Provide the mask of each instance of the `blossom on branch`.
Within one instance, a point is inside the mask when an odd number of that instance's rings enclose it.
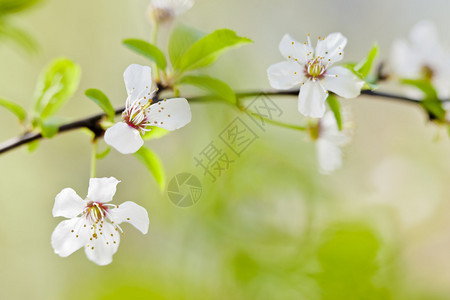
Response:
[[[329,174],[338,169],[342,166],[342,158],[343,154],[341,148],[345,146],[350,142],[353,131],[353,123],[348,121],[348,113],[344,111],[342,115],[344,120],[342,123],[342,130],[339,130],[334,114],[330,111],[325,113],[323,118],[319,120],[316,126],[311,127],[310,130],[312,138],[316,141],[316,148],[320,173],[325,174]]]
[[[148,8],[148,14],[151,20],[152,21],[158,23],[166,23],[172,21],[175,17],[185,13],[188,10],[194,5],[194,0],[152,0]]]
[[[441,98],[446,98],[450,96],[450,56],[444,50],[439,40],[437,30],[434,24],[428,21],[421,21],[414,26],[410,32],[409,41],[402,39],[394,41],[391,52],[391,63],[394,73],[402,78],[430,80],[436,89]]]
[[[155,126],[172,131],[180,128],[191,122],[191,113],[189,105],[185,98],[166,99],[152,104],[153,98],[156,91],[151,91],[151,67],[132,64],[124,71],[124,79],[128,95],[126,102],[126,107],[122,115],[122,121],[107,129],[104,136],[105,142],[123,154],[133,153],[140,149],[144,142],[140,135],[152,129],[148,126]]]
[[[63,189],[56,197],[52,213],[54,217],[65,217],[69,219],[59,223],[53,232],[51,238],[51,243],[55,253],[62,257],[66,257],[84,246],[86,255],[90,260],[99,265],[106,265],[112,262],[113,254],[117,251],[120,240],[120,235],[124,233],[119,225],[123,222],[128,222],[144,234],[148,232],[149,220],[147,211],[142,207],[133,202],[129,201],[123,203],[119,205],[109,204],[113,197],[116,191],[116,186],[120,181],[112,177],[107,178],[91,178],[87,196],[84,200],[78,196],[76,192],[70,188]]]
[[[313,49],[309,34],[307,38],[308,42],[300,43],[287,34],[282,38],[279,47],[280,52],[288,60],[270,66],[267,71],[270,83],[273,88],[280,89],[290,89],[296,86],[300,86],[298,109],[303,115],[315,118],[322,118],[325,112],[325,102],[328,96],[329,91],[333,92],[342,97],[347,98],[353,98],[359,95],[364,82],[357,77],[353,72],[346,68],[337,66],[332,68],[333,64],[343,59],[343,50],[347,43],[347,39],[340,33],[333,33],[324,38],[319,38],[316,48]]]

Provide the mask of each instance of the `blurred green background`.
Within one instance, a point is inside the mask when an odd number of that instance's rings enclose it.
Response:
[[[150,218],[149,234],[144,236],[130,226],[124,225],[125,235],[111,265],[100,267],[88,261],[82,249],[65,259],[54,254],[50,244],[50,235],[60,220],[50,215],[55,195],[65,187],[72,187],[84,198],[88,187],[90,144],[89,137],[80,131],[67,133],[43,142],[32,155],[22,148],[0,156],[0,195],[2,211],[0,222],[0,299],[383,299],[450,299],[450,173],[449,142],[445,132],[428,122],[419,107],[375,98],[360,97],[356,100],[346,100],[356,119],[354,141],[346,150],[345,167],[329,176],[318,175],[315,148],[302,132],[272,127],[258,133],[259,137],[215,183],[203,176],[193,160],[239,113],[224,104],[191,104],[193,119],[190,125],[148,145],[160,155],[166,168],[168,179],[181,172],[191,172],[202,180],[203,194],[198,203],[190,208],[180,208],[172,204],[145,169],[134,157],[121,155],[114,151],[98,165],[97,177],[113,176],[121,180],[114,202],[134,201],[147,208]],[[197,0],[193,8],[178,20],[206,32],[226,26],[256,42],[224,56],[208,72],[239,90],[269,88],[266,72],[267,66],[281,60],[277,44],[286,31],[301,41],[308,32],[315,37],[339,30],[349,39],[344,61],[355,61],[362,58],[376,40],[381,46],[381,59],[387,59],[392,41],[407,34],[416,21],[427,19],[434,21],[439,28],[443,43],[450,50],[449,21],[450,2],[442,0],[319,1],[219,0]],[[0,96],[28,106],[39,71],[53,58],[65,55],[79,63],[83,72],[81,85],[75,96],[58,114],[69,120],[100,112],[99,108],[83,95],[85,88],[99,88],[107,94],[115,106],[123,105],[126,96],[122,76],[124,69],[131,63],[149,64],[120,44],[125,37],[149,38],[150,26],[144,14],[149,1],[139,0],[47,0],[24,12],[11,17],[10,21],[30,33],[40,44],[39,54],[29,55],[5,41],[0,46]],[[0,141],[21,133],[16,119],[8,111],[0,110]],[[282,110],[285,122],[300,122],[295,98],[272,98]],[[159,45],[165,45],[169,29],[162,28]]]

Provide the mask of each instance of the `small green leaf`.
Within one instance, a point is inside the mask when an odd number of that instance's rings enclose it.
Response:
[[[413,86],[419,89],[423,92],[425,96],[421,103],[422,107],[427,111],[431,120],[436,119],[440,121],[445,122],[445,118],[446,112],[442,106],[442,102],[439,100],[437,92],[433,86],[429,81],[425,80],[403,79],[401,82],[407,85]]]
[[[115,115],[115,110],[107,96],[101,91],[97,89],[89,89],[85,91],[85,95],[92,100],[105,112],[107,116],[109,121],[113,122]]]
[[[51,138],[57,134],[59,130],[59,128],[60,122],[52,117],[41,122],[40,126],[41,130],[41,133],[44,138]]]
[[[0,37],[5,37],[7,38],[21,48],[25,50],[30,53],[36,53],[39,49],[38,44],[34,38],[29,34],[25,31],[21,29],[4,22],[0,23]]]
[[[425,80],[405,79],[401,80],[401,83],[415,87],[419,89],[425,94],[425,98],[428,99],[438,100],[438,95],[435,89],[431,83],[429,81]]]
[[[24,122],[26,118],[27,115],[25,110],[19,105],[11,101],[3,99],[0,99],[0,106],[2,106],[10,111],[15,114],[20,121],[20,122]]]
[[[78,87],[80,79],[81,71],[79,66],[71,60],[64,58],[60,58],[55,60],[40,74],[36,88],[34,99],[34,115],[36,119],[44,120],[55,114],[62,106],[75,92]]]
[[[193,28],[186,26],[182,25],[178,25],[173,31],[169,41],[168,50],[170,59],[174,70],[178,70],[180,61],[183,56],[190,47],[197,41],[205,35],[201,32]]]
[[[150,126],[151,130],[145,132],[145,134],[141,137],[145,140],[148,140],[157,139],[162,137],[170,133],[170,131],[159,127],[154,126]]]
[[[175,83],[181,85],[186,84],[191,85],[202,89],[210,93],[213,99],[223,100],[232,104],[236,104],[236,97],[234,91],[224,82],[218,79],[205,75],[190,75],[181,78],[181,79]]]
[[[41,0],[1,0],[0,3],[0,14],[7,14],[16,13],[27,9],[40,1]]]
[[[139,54],[149,59],[157,64],[157,66],[163,70],[165,70],[167,66],[167,62],[164,53],[157,47],[145,41],[138,39],[127,39],[122,42],[125,46]]]
[[[379,48],[378,44],[374,44],[373,46],[366,57],[354,67],[354,70],[360,74],[361,74],[362,78],[366,79],[370,72],[372,68],[374,62],[378,54]]]
[[[111,149],[109,146],[108,148],[106,148],[103,152],[99,153],[96,154],[96,159],[102,159],[104,158],[110,153]]]
[[[327,99],[327,102],[329,106],[335,117],[337,124],[339,130],[342,130],[342,120],[340,108],[340,104],[338,99],[335,95],[331,94],[330,94]]]
[[[207,66],[215,62],[220,55],[231,48],[241,46],[241,45],[253,42],[247,38],[237,36],[234,31],[227,29],[220,29],[204,37],[193,44],[186,52],[180,60],[180,69],[182,72]]]
[[[28,143],[27,148],[29,152],[30,153],[35,152],[39,145],[39,141],[37,140],[36,140],[32,141],[33,142]]]
[[[133,155],[144,164],[156,180],[161,191],[165,190],[165,174],[162,162],[156,154],[147,148],[142,147]]]

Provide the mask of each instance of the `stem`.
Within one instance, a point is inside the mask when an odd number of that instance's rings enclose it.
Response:
[[[271,124],[282,127],[296,130],[305,131],[307,127],[295,125],[283,123],[275,120],[269,119],[258,114],[254,112],[247,110],[251,115],[261,118],[261,119],[270,124]]]
[[[97,138],[102,138],[103,130],[100,123],[106,115],[102,113],[93,116],[77,120],[60,126],[57,134],[77,129],[86,128],[94,132]],[[18,147],[43,138],[40,132],[25,132],[23,135],[9,139],[0,144],[0,154],[7,152]],[[408,103],[416,105],[420,105],[421,101],[401,96],[381,92],[369,91],[362,91],[361,94],[366,96],[375,97],[381,99],[394,100]],[[236,97],[255,97],[260,95],[273,96],[298,96],[299,90],[294,90],[292,91],[256,91],[236,93]],[[189,102],[194,103],[204,103],[204,99],[210,99],[210,97],[200,96],[188,97]],[[160,88],[153,102],[156,103],[163,100],[158,98],[160,92],[164,91],[164,88]],[[123,106],[115,109],[116,115],[120,115],[125,108]],[[449,102],[450,100],[446,99],[441,102]],[[292,98],[296,100],[298,98]]]
[[[94,138],[93,143],[93,145],[91,153],[91,165],[90,174],[90,178],[95,178],[96,174],[97,158],[97,150],[98,142],[97,138]]]

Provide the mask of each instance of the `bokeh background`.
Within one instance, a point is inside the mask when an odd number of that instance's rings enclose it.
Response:
[[[99,161],[97,176],[113,176],[121,180],[114,202],[134,201],[147,208],[150,218],[150,234],[143,236],[131,226],[124,225],[125,235],[111,265],[100,267],[87,260],[82,250],[65,259],[54,255],[49,236],[60,220],[50,215],[55,195],[65,187],[71,187],[84,197],[88,187],[90,147],[89,137],[83,132],[71,132],[43,142],[33,154],[22,148],[0,156],[0,299],[392,299],[450,299],[450,146],[445,131],[428,122],[420,107],[382,99],[361,97],[355,100],[342,101],[352,110],[357,125],[353,142],[347,149],[344,168],[326,177],[318,173],[314,146],[302,132],[274,127],[258,133],[259,137],[216,182],[212,183],[195,165],[194,159],[240,113],[224,104],[192,104],[193,121],[189,126],[148,144],[164,161],[168,179],[181,172],[190,172],[199,177],[203,187],[202,197],[196,205],[183,209],[172,204],[147,171],[134,157],[121,155],[113,151],[106,159]],[[286,31],[301,41],[308,32],[315,37],[339,30],[349,39],[344,61],[356,61],[363,57],[375,41],[380,44],[380,60],[388,59],[392,40],[406,35],[416,22],[425,19],[434,21],[439,29],[443,44],[450,50],[449,21],[450,2],[443,0],[420,1],[416,0],[342,1],[197,0],[194,8],[177,20],[206,32],[226,27],[253,39],[255,43],[226,55],[206,72],[225,81],[237,90],[267,89],[266,68],[281,59],[277,44]],[[83,95],[86,88],[99,88],[107,94],[116,107],[125,101],[122,73],[129,63],[148,63],[121,45],[122,40],[129,37],[148,38],[151,30],[145,14],[148,0],[46,0],[26,12],[12,16],[10,21],[32,34],[41,46],[38,54],[30,55],[6,41],[0,41],[0,95],[26,106],[30,103],[39,71],[54,57],[70,57],[81,65],[83,74],[79,91],[58,114],[69,120],[97,113],[100,109]],[[9,112],[0,109],[0,141],[21,134],[19,124]],[[283,111],[283,121],[301,124],[295,98],[272,98]],[[158,42],[164,47],[170,28],[163,28]]]

